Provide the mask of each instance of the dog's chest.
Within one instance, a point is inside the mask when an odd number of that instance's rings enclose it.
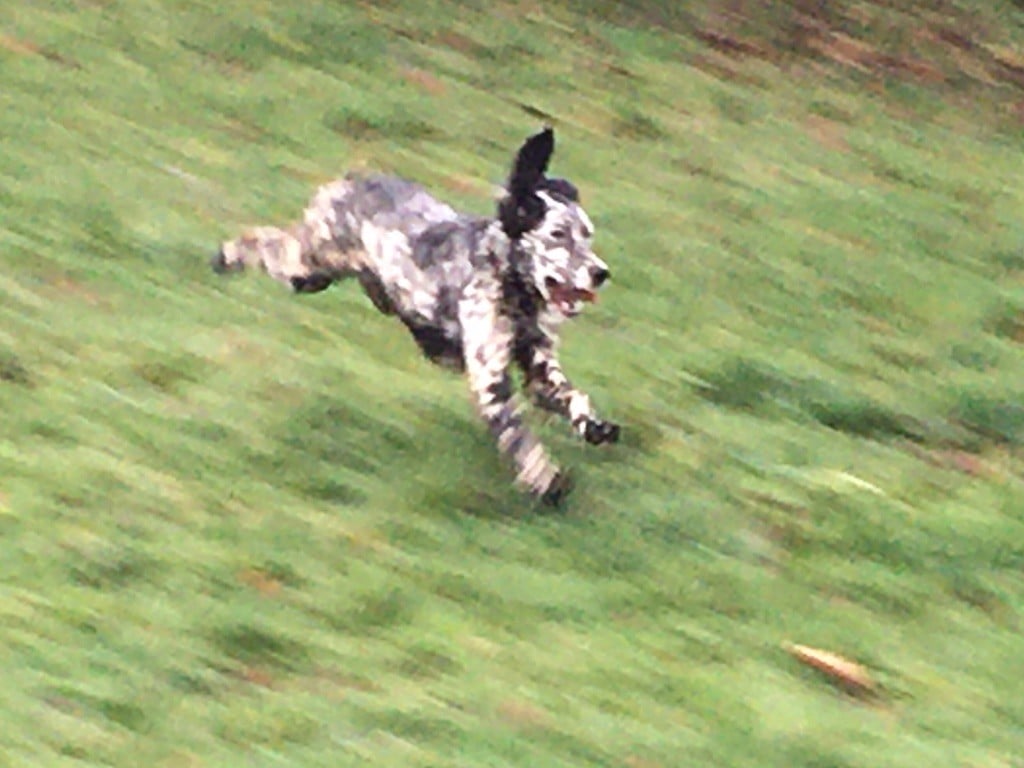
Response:
[[[503,302],[512,319],[518,344],[533,344],[556,338],[559,327],[565,318],[561,313],[545,305],[537,291],[529,287],[524,279],[513,273],[505,276],[502,288]]]
[[[426,357],[443,367],[464,372],[464,343],[462,323],[459,314],[459,304],[465,297],[465,291],[453,286],[438,288],[429,315],[419,312],[400,315]],[[505,284],[501,292],[496,314],[504,315],[512,321],[512,336],[506,340],[515,358],[525,363],[525,357],[530,357],[534,348],[553,343],[561,317],[540,307],[532,292],[521,290],[521,285],[512,286]]]
[[[459,289],[453,286],[441,286],[436,288],[429,309],[421,306],[418,311],[404,313],[400,316],[425,356],[432,361],[444,367],[461,371],[464,367],[463,356],[463,337],[458,315]]]

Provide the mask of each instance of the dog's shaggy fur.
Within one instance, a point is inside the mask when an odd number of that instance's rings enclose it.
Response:
[[[320,187],[306,209],[302,220],[287,228],[257,227],[222,245],[212,264],[218,273],[256,266],[297,292],[320,292],[342,278],[355,277],[380,312],[398,317],[409,329],[426,356],[434,362],[466,373],[479,409],[504,454],[513,459],[519,483],[548,502],[558,503],[571,484],[522,421],[509,376],[513,361],[523,371],[526,388],[538,405],[566,417],[579,435],[592,444],[616,442],[620,427],[597,417],[586,394],[570,385],[556,357],[557,332],[562,320],[577,315],[609,276],[608,267],[592,251],[593,224],[581,206],[575,185],[545,176],[555,142],[551,127],[527,139],[518,152],[496,218],[482,218],[461,214],[409,181],[389,176],[349,176]]]

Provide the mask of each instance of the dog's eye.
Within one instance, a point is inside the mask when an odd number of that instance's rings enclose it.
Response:
[[[551,235],[553,239],[561,241],[568,239],[568,234],[566,230],[559,228],[552,231]]]

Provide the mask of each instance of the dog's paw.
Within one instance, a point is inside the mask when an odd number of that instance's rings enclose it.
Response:
[[[566,498],[575,485],[571,475],[566,470],[560,470],[552,479],[546,488],[538,493],[539,498],[544,505],[557,508],[561,507]]]
[[[318,293],[330,287],[334,281],[330,276],[322,273],[313,273],[303,277],[296,276],[289,279],[294,293]]]
[[[214,273],[222,275],[242,271],[244,265],[240,262],[229,262],[222,247],[210,258],[209,263],[211,268]]]
[[[584,438],[589,444],[596,445],[618,442],[620,435],[620,425],[611,422],[599,420],[588,420],[585,425],[583,433]]]

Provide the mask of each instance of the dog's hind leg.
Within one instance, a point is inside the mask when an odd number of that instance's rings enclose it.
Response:
[[[223,273],[252,268],[262,269],[272,278],[298,292],[313,293],[324,290],[337,280],[357,275],[365,263],[365,254],[357,237],[348,231],[345,222],[338,221],[337,204],[350,190],[349,182],[343,181],[321,186],[305,210],[302,220],[287,228],[261,226],[250,229],[237,238],[223,243],[210,264],[216,272]]]
[[[316,266],[299,233],[274,227],[262,226],[250,229],[236,239],[223,243],[212,262],[214,270],[221,273],[257,268],[261,269],[271,277],[298,292],[314,292],[325,289],[334,279]]]

